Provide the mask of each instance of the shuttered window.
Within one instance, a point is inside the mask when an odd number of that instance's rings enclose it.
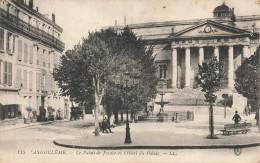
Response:
[[[40,65],[40,51],[37,47],[37,65]]]
[[[27,70],[24,70],[24,79],[22,80],[24,81],[23,84],[24,82],[23,87],[26,91],[28,88],[28,84],[27,80],[28,82],[28,77]]]
[[[50,67],[50,53],[47,53],[46,56],[46,64],[45,62],[46,67]]]
[[[46,75],[41,74],[41,80],[40,78],[41,83],[40,81],[41,90],[44,91],[45,91]]]
[[[18,40],[18,61],[22,61],[22,40]]]
[[[11,35],[11,33],[7,32],[6,45],[6,50],[9,54],[10,49]]]
[[[12,86],[12,63],[10,62],[4,62],[4,84],[7,84],[8,86]]]
[[[40,73],[36,73],[36,90],[39,91],[40,89],[40,79],[41,81],[40,76],[41,74]]]
[[[45,50],[43,50],[42,55],[42,63],[43,61],[42,65],[45,66],[45,59],[46,61],[45,57],[46,53],[45,55]]]
[[[33,46],[30,46],[29,50],[30,48],[29,55],[30,53],[29,62],[31,65],[33,62]]]
[[[22,79],[22,70],[21,69],[17,69],[17,71],[15,85],[16,88],[20,89],[21,87],[22,81],[21,83]]]
[[[4,30],[2,29],[0,29],[0,51],[4,51]]]
[[[28,44],[26,43],[24,43],[24,62],[26,62],[27,64],[28,58]]]
[[[29,90],[32,91],[32,90],[33,86],[32,88],[33,82],[33,72],[31,70],[29,73]]]

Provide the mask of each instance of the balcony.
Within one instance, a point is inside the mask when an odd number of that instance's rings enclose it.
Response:
[[[14,28],[15,29],[21,33],[23,33],[38,40],[51,46],[60,51],[63,51],[65,47],[65,44],[56,38],[46,32],[35,27],[27,23],[11,14],[8,13],[4,10],[0,8],[0,20],[1,24],[5,25],[10,28]]]

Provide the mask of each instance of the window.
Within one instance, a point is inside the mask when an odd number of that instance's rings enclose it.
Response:
[[[23,87],[26,91],[27,89],[28,84],[27,81],[28,81],[27,77],[28,75],[27,74],[27,70],[24,70],[24,77],[23,82],[24,80],[23,85]]]
[[[26,43],[24,43],[24,62],[27,63],[28,59],[28,44]]]
[[[4,30],[2,29],[0,29],[0,51],[4,51]]]
[[[22,61],[22,40],[18,40],[18,61]]]
[[[166,65],[160,65],[160,77],[161,79],[165,79],[166,77]]]
[[[37,65],[39,65],[40,61],[40,51],[38,47],[37,49]]]
[[[12,54],[13,52],[14,47],[13,46],[13,39],[12,34],[13,33],[7,32],[6,47],[6,49],[7,53]]]
[[[4,62],[4,84],[9,85],[7,86],[12,86],[12,63],[10,62]]]
[[[45,66],[45,59],[46,61],[45,56],[45,51],[44,49],[42,54],[43,58],[43,64],[41,65]]]
[[[40,83],[41,87],[41,90],[44,91],[45,91],[45,87],[46,75],[43,74],[41,77],[41,85]]]
[[[40,90],[40,86],[41,76],[40,77],[41,74],[40,73],[36,73],[36,90],[39,91]]]
[[[33,77],[33,72],[31,70],[29,73],[29,90],[32,91],[33,82],[33,78],[32,75]]]
[[[29,50],[30,48],[29,55],[30,53],[29,59],[29,63],[32,64],[33,62],[33,46],[30,46]]]

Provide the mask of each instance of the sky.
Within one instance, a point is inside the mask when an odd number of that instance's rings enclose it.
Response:
[[[260,1],[260,0],[34,0],[34,7],[38,7],[41,14],[48,14],[50,19],[53,12],[56,17],[56,23],[64,29],[61,37],[63,42],[65,43],[65,51],[71,48],[80,41],[82,37],[87,37],[88,32],[98,30],[105,26],[111,26],[115,25],[115,20],[117,20],[117,25],[124,25],[124,16],[126,16],[126,24],[132,24],[152,22],[183,20],[206,18],[212,18],[214,8],[220,5],[225,1],[225,4],[231,8],[233,8],[236,16],[256,15],[260,15],[260,5],[256,3]]]

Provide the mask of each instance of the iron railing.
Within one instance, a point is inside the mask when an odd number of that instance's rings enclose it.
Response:
[[[53,36],[46,32],[40,29],[33,26],[26,22],[11,14],[0,8],[0,20],[1,24],[4,24],[8,26],[12,27],[16,29],[20,32],[22,32],[51,46],[55,48],[60,51],[63,51],[65,47],[65,44]]]

